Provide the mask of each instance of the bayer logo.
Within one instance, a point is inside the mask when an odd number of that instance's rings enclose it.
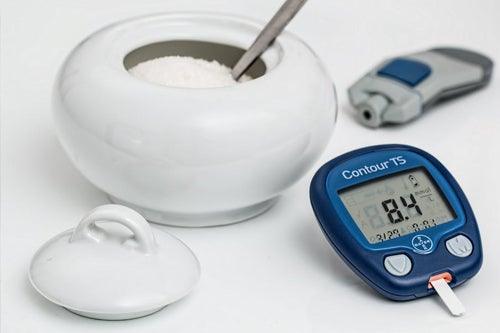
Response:
[[[433,242],[432,241],[428,236],[424,235],[417,235],[412,238],[412,239],[411,243],[416,252],[421,253],[428,253],[432,250],[433,246]]]

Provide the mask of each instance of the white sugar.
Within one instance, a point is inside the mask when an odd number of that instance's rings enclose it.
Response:
[[[201,59],[196,59],[191,57],[177,56],[165,56],[140,63],[128,70],[133,76],[146,81],[166,86],[193,88],[207,88],[231,86],[239,83],[233,79],[231,75],[231,69],[224,65],[216,61],[208,61]],[[247,81],[252,79],[247,74],[240,78],[239,82]]]

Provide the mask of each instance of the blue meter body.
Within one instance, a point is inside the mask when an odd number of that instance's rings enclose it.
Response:
[[[394,300],[409,300],[429,295],[435,292],[428,284],[432,277],[447,275],[450,287],[458,286],[472,277],[479,271],[482,261],[482,253],[480,236],[474,215],[466,197],[455,179],[437,159],[420,149],[403,145],[378,145],[364,148],[347,153],[332,160],[319,169],[312,181],[310,189],[311,204],[323,232],[334,249],[358,276],[383,295]]]

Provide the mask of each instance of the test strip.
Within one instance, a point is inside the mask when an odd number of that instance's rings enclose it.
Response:
[[[430,283],[440,297],[443,302],[449,310],[453,316],[460,316],[465,314],[465,307],[450,287],[447,281],[443,278],[430,281]]]

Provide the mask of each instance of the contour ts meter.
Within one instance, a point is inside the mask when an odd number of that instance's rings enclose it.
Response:
[[[482,261],[482,252],[479,232],[473,212],[465,196],[457,182],[441,163],[429,154],[414,147],[399,145],[379,145],[356,150],[338,157],[322,166],[312,180],[310,191],[311,204],[322,230],[334,249],[358,276],[384,296],[394,300],[409,300],[433,294],[437,289],[432,282],[437,279],[445,280],[446,288],[458,286],[475,275],[480,268]]]
[[[437,48],[387,60],[381,63],[358,81],[348,90],[350,101],[357,111],[356,115],[358,120],[365,125],[371,127],[377,127],[385,123],[404,123],[419,116],[425,110],[429,108],[437,102],[467,93],[487,85],[490,80],[493,68],[493,63],[488,57],[468,50],[453,48]]]

